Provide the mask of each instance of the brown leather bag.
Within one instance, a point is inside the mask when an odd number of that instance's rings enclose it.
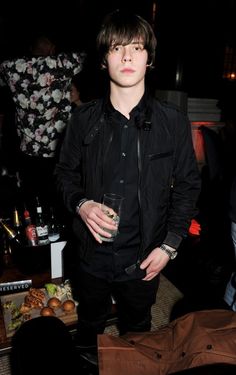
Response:
[[[219,364],[226,363],[236,366],[236,313],[228,310],[206,310],[188,313],[156,331],[144,333],[129,333],[122,337],[117,337],[105,334],[99,335],[98,340],[99,366],[99,375],[164,375],[187,369],[210,364]]]

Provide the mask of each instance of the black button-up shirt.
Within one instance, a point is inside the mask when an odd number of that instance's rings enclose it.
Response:
[[[138,169],[137,146],[137,136],[138,132],[135,120],[139,111],[138,106],[134,108],[130,114],[129,120],[119,112],[114,109],[109,102],[108,107],[109,115],[107,119],[109,125],[113,127],[113,136],[112,141],[106,156],[104,171],[104,192],[116,193],[124,197],[119,226],[119,232],[113,243],[108,243],[104,242],[100,245],[96,246],[95,253],[89,264],[82,264],[86,271],[97,277],[104,278],[111,281],[119,281],[143,277],[146,274],[137,267],[135,271],[129,274],[124,270],[128,267],[136,263],[140,242],[139,214],[138,193]]]

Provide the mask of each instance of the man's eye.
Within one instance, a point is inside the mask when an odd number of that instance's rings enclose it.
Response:
[[[119,52],[121,50],[122,46],[113,46],[110,48],[110,52]]]
[[[141,45],[137,45],[133,47],[135,48],[134,49],[137,51],[141,51],[145,48]]]

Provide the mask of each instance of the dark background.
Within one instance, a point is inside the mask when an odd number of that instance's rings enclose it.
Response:
[[[235,46],[236,24],[235,20],[236,12],[236,0],[156,0],[157,6],[156,18],[153,24],[158,41],[156,67],[153,73],[152,84],[160,89],[179,89],[187,92],[189,96],[218,98],[227,86],[222,79],[225,47],[228,42]],[[88,52],[94,62],[95,39],[99,27],[105,14],[117,8],[124,8],[140,14],[152,23],[152,13],[153,1],[149,0],[142,1],[92,0],[68,0],[62,4],[50,1],[41,0],[28,2],[24,1],[12,3],[8,2],[1,3],[0,24],[0,59],[27,53],[30,41],[36,35],[40,33],[51,35],[55,40],[59,50],[84,50]],[[176,82],[176,71],[180,72],[180,81]]]

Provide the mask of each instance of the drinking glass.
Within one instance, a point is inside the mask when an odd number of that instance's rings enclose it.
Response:
[[[103,197],[102,205],[102,209],[105,214],[110,218],[112,218],[115,223],[117,224],[117,228],[114,230],[110,230],[106,228],[102,228],[111,234],[111,238],[104,237],[100,235],[100,238],[104,241],[109,242],[113,242],[115,238],[118,233],[118,227],[120,220],[122,205],[124,198],[121,196],[117,194],[111,193],[105,193]]]

